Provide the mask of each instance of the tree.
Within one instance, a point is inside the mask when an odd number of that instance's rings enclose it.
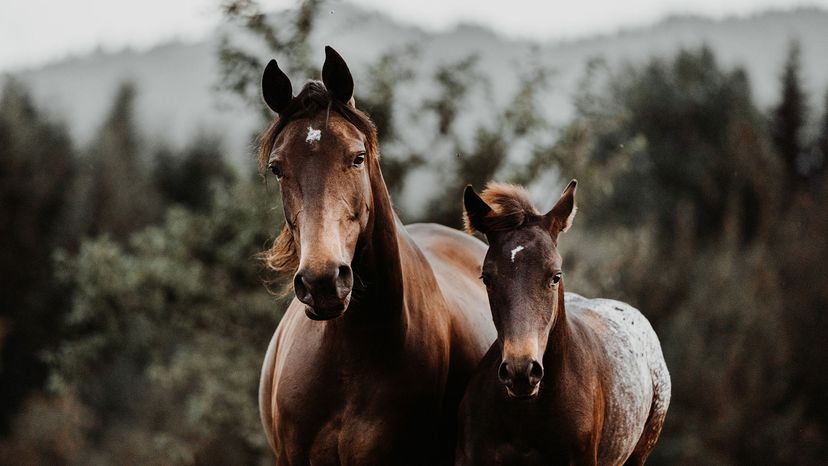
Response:
[[[237,95],[248,105],[261,110],[263,118],[270,119],[270,113],[261,102],[260,91],[261,73],[266,62],[272,57],[278,57],[281,68],[290,76],[318,76],[319,69],[310,58],[308,39],[314,27],[321,0],[306,0],[301,2],[295,12],[290,12],[273,22],[255,0],[227,0],[222,2],[223,15],[227,21],[249,35],[255,43],[264,46],[265,54],[260,50],[252,50],[226,36],[222,38],[218,52],[220,67],[219,87]]]
[[[154,186],[166,205],[177,204],[198,211],[205,211],[209,209],[213,196],[212,190],[217,183],[227,187],[233,180],[233,172],[223,159],[221,145],[216,137],[198,135],[186,149],[177,153],[163,146],[157,153],[151,176]]]
[[[808,167],[802,165],[802,160],[804,149],[803,130],[807,122],[808,112],[807,97],[802,89],[801,66],[801,48],[798,41],[792,41],[789,46],[788,56],[782,73],[781,82],[782,86],[780,100],[772,112],[771,127],[771,133],[774,145],[784,165],[789,186],[795,188],[809,175]]]
[[[584,221],[630,225],[652,220],[658,229],[658,236],[671,242],[660,245],[669,255],[675,239],[686,236],[688,241],[718,241],[730,236],[746,244],[766,229],[780,186],[772,182],[775,164],[769,152],[758,112],[753,104],[747,77],[743,70],[722,70],[709,48],[693,51],[682,51],[672,60],[655,59],[640,68],[628,67],[620,76],[611,76],[605,92],[580,96],[579,117],[565,133],[575,137],[562,138],[561,143],[575,146],[547,152],[538,152],[535,157],[558,157],[549,162],[563,162],[568,153],[579,154],[581,159],[571,157],[565,164],[583,171],[570,176],[587,176],[582,195],[591,205],[591,212],[583,216]]]
[[[106,234],[118,239],[124,239],[131,233],[157,220],[161,212],[159,199],[149,180],[149,165],[135,121],[134,113],[135,87],[130,83],[123,83],[118,90],[111,108],[97,135],[95,141],[84,156],[81,165],[83,169],[79,175],[75,189],[78,197],[73,214],[74,225],[81,235],[95,236]]]
[[[38,355],[56,343],[61,335],[56,326],[65,305],[63,289],[54,281],[51,254],[54,247],[73,247],[75,238],[67,235],[63,227],[69,198],[67,186],[71,185],[76,172],[74,149],[64,126],[47,118],[36,109],[26,89],[14,79],[7,81],[0,97],[0,220],[0,280],[2,284],[0,295],[0,395],[0,432],[6,432],[10,418],[30,391],[41,387],[46,375],[46,368]]]

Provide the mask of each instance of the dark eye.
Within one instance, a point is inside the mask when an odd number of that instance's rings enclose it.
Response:
[[[552,279],[552,285],[555,285],[559,283],[562,277],[562,273],[560,272],[556,272]]]
[[[357,167],[361,166],[364,162],[365,158],[365,152],[357,154],[353,161],[353,167]]]
[[[274,161],[270,162],[268,166],[271,172],[279,178],[283,177],[281,166],[278,162]]]
[[[481,277],[480,277],[484,284],[487,288],[490,287],[491,283],[490,277],[486,274],[482,274]]]

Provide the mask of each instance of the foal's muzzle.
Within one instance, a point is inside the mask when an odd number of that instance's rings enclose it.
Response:
[[[298,271],[294,278],[294,289],[297,299],[308,306],[306,310],[308,317],[314,320],[328,320],[342,315],[349,304],[353,283],[353,274],[350,266],[346,264],[335,265],[333,264],[319,269],[303,268]]]
[[[504,359],[500,365],[498,371],[498,378],[505,386],[510,397],[514,398],[523,399],[534,398],[539,392],[540,383],[543,377],[543,366],[539,361],[532,359],[521,359],[510,361]]]

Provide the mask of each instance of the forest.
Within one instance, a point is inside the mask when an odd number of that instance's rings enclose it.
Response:
[[[750,77],[743,69],[726,67],[706,46],[615,68],[598,59],[585,66],[572,120],[553,132],[541,113],[543,89],[554,86],[554,69],[517,70],[521,84],[508,104],[493,107],[467,137],[456,123],[475,99],[482,99],[477,56],[440,66],[432,76],[418,76],[416,49],[392,50],[356,74],[356,105],[369,113],[379,130],[384,176],[394,198],[430,156],[446,160],[436,184],[421,188],[428,207],[416,215],[397,205],[405,223],[427,221],[462,227],[462,189],[468,183],[479,189],[490,179],[528,184],[540,204],[553,202],[566,180],[578,178],[579,216],[561,244],[568,291],[625,301],[640,309],[658,332],[674,384],[666,426],[649,464],[826,464],[828,457],[828,355],[825,351],[828,247],[828,83],[802,84],[799,43],[792,39],[786,61],[779,66],[778,96],[772,108],[759,108],[751,94]],[[74,142],[61,118],[35,104],[24,82],[10,78],[0,94],[0,464],[34,465],[181,464],[271,464],[258,415],[257,388],[262,358],[288,298],[278,294],[282,277],[271,276],[258,258],[282,226],[278,183],[257,168],[253,150],[244,168],[227,162],[220,134],[194,134],[188,147],[177,149],[143,133],[135,122],[136,85],[124,81],[91,144]],[[291,15],[289,24],[273,24],[253,1],[224,1],[224,20],[242,28],[269,51],[266,56],[228,38],[215,52],[223,65],[216,88],[262,116],[262,130],[272,117],[259,99],[262,65],[274,55],[292,76],[318,77],[321,70],[307,41],[319,11],[319,2],[306,2]],[[414,78],[428,80],[430,92],[415,109],[432,124],[428,154],[407,144],[401,134],[398,96]]]

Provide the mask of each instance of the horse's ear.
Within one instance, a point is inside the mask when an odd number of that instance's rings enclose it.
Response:
[[[466,231],[470,233],[477,231],[486,234],[485,222],[483,220],[492,210],[490,206],[476,193],[471,185],[466,185],[464,192],[464,223]]]
[[[266,66],[262,78],[262,94],[266,104],[272,110],[277,113],[281,113],[287,106],[293,97],[292,92],[292,86],[289,78],[279,67],[276,61],[272,59]]]
[[[557,235],[568,230],[571,226],[577,211],[576,201],[575,197],[577,188],[577,180],[573,179],[569,183],[564,190],[561,196],[552,209],[544,216],[545,222],[551,234]]]
[[[325,86],[335,99],[343,103],[354,106],[353,96],[354,84],[353,78],[347,65],[342,57],[330,46],[325,46],[326,58],[322,70],[322,79]]]

